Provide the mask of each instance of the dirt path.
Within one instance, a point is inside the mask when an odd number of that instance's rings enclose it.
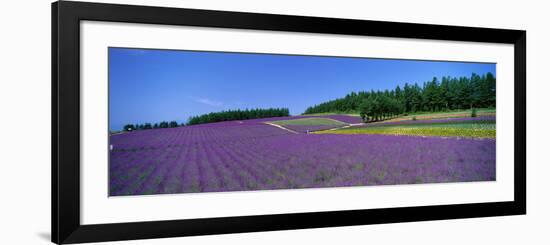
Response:
[[[291,130],[287,128],[283,127],[279,125],[267,122],[264,123],[268,125],[269,125],[285,130],[294,134],[299,134],[299,133],[293,130]]]
[[[365,123],[350,124],[339,121],[334,119],[328,118],[323,118],[326,119],[346,124],[344,126],[328,129],[326,130],[335,130],[347,128],[351,127],[356,126],[364,125]],[[300,133],[290,129],[283,127],[283,126],[268,122],[263,122],[266,124],[282,129],[295,134],[300,134]],[[323,131],[325,130],[321,130],[319,131]]]
[[[348,123],[334,119],[326,117],[319,117],[321,118],[334,121],[335,122],[348,125],[350,123]]]
[[[328,128],[329,132],[331,130],[335,130],[347,128],[351,127],[356,126],[364,125],[366,123],[358,123],[356,124],[350,124],[340,127],[329,129]]]

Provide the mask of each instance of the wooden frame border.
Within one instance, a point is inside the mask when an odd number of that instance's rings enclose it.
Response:
[[[200,235],[279,230],[419,221],[526,214],[526,31],[498,29],[359,20],[264,14],[123,5],[61,1],[52,3],[52,177],[52,243],[76,243]],[[88,225],[80,225],[80,26],[82,20],[210,27],[316,33],[426,39],[514,44],[515,120],[514,201],[500,202],[357,210],[230,217]]]

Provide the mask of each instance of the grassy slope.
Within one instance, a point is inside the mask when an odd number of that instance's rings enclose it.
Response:
[[[453,110],[442,112],[423,112],[413,113],[409,113],[410,116],[418,115],[437,114],[445,114],[462,113],[466,113],[470,114],[471,112],[471,110],[467,109],[469,110]],[[496,109],[494,108],[480,108],[476,109],[477,113],[496,113]]]
[[[283,126],[288,125],[346,125],[348,124],[333,119],[321,118],[304,118],[302,119],[284,120],[276,121],[272,121],[271,123]]]
[[[342,115],[353,116],[360,117],[359,112],[327,112],[325,113],[319,113],[303,114],[301,115],[308,116],[318,116],[335,115]]]
[[[370,127],[364,127],[358,128],[354,127],[342,129],[326,131],[319,131],[314,133],[319,134],[377,134],[400,135],[427,136],[452,137],[483,138],[496,138],[495,122],[488,121],[464,122],[432,123],[404,125],[385,125],[383,123],[399,121],[409,121],[414,117],[418,120],[425,120],[451,118],[471,117],[471,110],[455,110],[444,112],[425,112],[408,114],[407,116],[402,116],[395,118],[378,122],[369,123]],[[477,116],[496,116],[496,109],[493,108],[476,109]],[[308,114],[311,115],[345,114],[343,113],[321,113],[317,114]],[[347,113],[344,115],[357,116],[359,114],[351,114]]]
[[[487,121],[460,121],[438,122],[430,122],[430,120],[423,120],[419,121],[409,121],[398,124],[387,123],[371,124],[366,124],[365,128],[369,128],[392,127],[418,128],[427,127],[438,127],[443,128],[441,127],[464,128],[478,128],[495,129],[495,121],[485,120]]]
[[[442,118],[451,118],[470,117],[472,110],[454,110],[456,111],[440,112],[431,112],[413,113],[392,120],[394,121],[405,120],[409,120],[415,117],[419,120],[439,119]],[[492,116],[496,115],[496,109],[477,109],[477,116]]]
[[[410,125],[380,126],[365,127],[359,128],[348,128],[329,131],[324,131],[314,132],[317,134],[375,134],[398,135],[427,136],[450,137],[484,138],[496,138],[495,122],[460,122],[458,123],[443,123],[445,124],[438,123],[434,124]]]
[[[451,110],[453,111],[439,112],[426,112],[410,113],[406,116],[402,116],[397,118],[385,121],[392,121],[407,120],[412,119],[413,116],[420,120],[421,119],[434,119],[441,118],[464,117],[469,117],[471,114],[471,110]],[[335,115],[340,115],[359,116],[359,113],[332,112],[328,112],[326,113],[305,114],[303,115],[312,116]],[[477,116],[490,116],[496,114],[496,109],[492,108],[481,108],[477,110]]]

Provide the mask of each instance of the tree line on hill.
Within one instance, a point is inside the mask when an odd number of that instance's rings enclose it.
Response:
[[[394,90],[376,91],[369,91],[353,92],[347,95],[343,98],[336,99],[313,106],[307,108],[304,114],[345,112],[350,113],[359,113],[364,121],[376,121],[399,115],[404,113],[431,112],[443,111],[461,109],[484,108],[492,108],[496,107],[496,77],[491,73],[487,73],[481,76],[474,73],[469,77],[443,77],[440,82],[435,76],[432,81],[424,82],[422,86],[417,83],[412,84],[406,83],[402,89],[399,85]]]
[[[164,121],[162,122],[153,124],[149,123],[139,124],[128,124],[124,125],[123,130],[124,131],[147,130],[146,129],[166,128],[172,128],[176,127],[183,126],[183,124],[179,124],[175,121],[169,121],[171,122]]]
[[[289,108],[269,108],[267,109],[260,109],[230,110],[218,112],[214,112],[197,116],[190,117],[187,123],[178,124],[175,120],[170,122],[165,121],[158,123],[153,124],[149,123],[137,124],[127,124],[123,126],[123,131],[131,131],[152,129],[161,128],[173,128],[183,126],[217,122],[237,120],[256,119],[261,118],[278,117],[289,116]]]
[[[241,109],[234,110],[230,110],[218,112],[214,112],[197,116],[190,117],[186,125],[191,125],[217,122],[237,120],[242,120],[264,118],[289,116],[289,108],[269,108],[267,109],[251,109],[239,110]]]

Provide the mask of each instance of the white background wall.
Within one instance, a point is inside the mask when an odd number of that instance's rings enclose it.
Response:
[[[119,0],[118,3],[128,3],[239,11],[334,17],[502,28],[523,29],[528,30],[527,57],[527,98],[528,212],[526,216],[486,218],[317,229],[208,236],[109,243],[114,244],[322,244],[362,243],[379,244],[530,244],[549,244],[548,232],[550,223],[550,165],[548,155],[548,106],[550,84],[548,79],[550,32],[546,24],[550,19],[545,1],[480,1],[462,0],[458,1],[390,0],[372,2],[346,0],[330,1],[308,0],[231,0],[173,0],[169,1]],[[50,1],[29,0],[25,1],[5,1],[0,14],[0,84],[0,129],[0,170],[1,199],[0,204],[0,244],[49,244],[50,222]]]

